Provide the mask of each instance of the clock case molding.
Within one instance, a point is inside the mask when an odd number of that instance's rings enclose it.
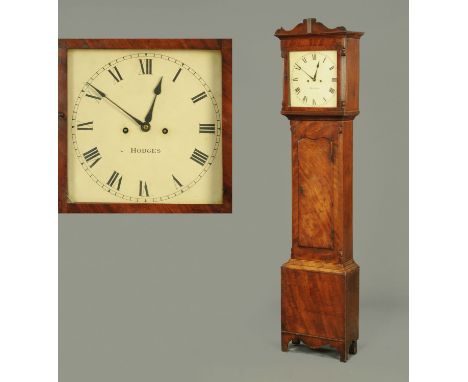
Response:
[[[232,39],[58,39],[58,207],[59,213],[232,213]],[[223,204],[154,204],[146,203],[142,204],[122,203],[72,203],[67,196],[67,136],[68,132],[67,93],[67,49],[121,49],[136,50],[140,49],[157,50],[189,50],[220,50],[222,58],[222,155],[223,177]]]
[[[278,29],[274,35],[281,41],[281,55],[284,65],[283,99],[281,113],[290,119],[292,155],[292,238],[291,259],[281,266],[281,345],[283,351],[288,351],[290,341],[296,345],[302,342],[312,348],[328,345],[340,352],[340,361],[346,362],[350,353],[354,355],[357,351],[359,304],[359,266],[353,261],[352,192],[353,152],[353,120],[359,113],[359,40],[363,33],[347,31],[344,27],[330,29],[312,18],[306,19],[291,30]],[[289,51],[337,50],[337,108],[290,107],[289,64]]]

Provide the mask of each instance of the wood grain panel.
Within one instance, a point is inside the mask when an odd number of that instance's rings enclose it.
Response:
[[[343,274],[305,271],[283,267],[281,284],[282,296],[282,331],[300,333],[332,339],[344,338],[345,334],[345,279]]]
[[[333,163],[331,159],[333,152],[332,146],[333,142],[327,138],[315,139],[303,138],[298,143],[299,175],[299,246],[329,249],[333,249],[333,238],[332,234],[333,226]]]

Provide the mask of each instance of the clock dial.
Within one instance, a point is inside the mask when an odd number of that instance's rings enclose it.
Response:
[[[307,52],[290,52],[289,58],[290,74],[290,105],[294,107],[337,107],[337,51],[309,51]]]
[[[69,160],[69,198],[76,202],[175,203],[202,203],[211,204],[222,203],[221,106],[221,68],[219,52],[213,51],[184,52],[178,51],[139,51],[132,53],[124,51],[89,53],[91,57],[81,57],[87,52],[79,52],[80,56],[75,60],[69,56],[69,75],[75,97],[68,96],[71,109],[69,131]],[[104,58],[114,57],[103,65],[92,66],[100,61]],[[80,71],[91,70],[88,78]],[[71,51],[69,55],[79,51]]]

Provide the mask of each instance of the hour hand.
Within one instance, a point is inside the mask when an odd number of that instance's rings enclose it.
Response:
[[[162,81],[163,77],[161,77],[158,83],[154,89],[154,97],[152,103],[148,112],[145,118],[145,122],[148,123],[150,123],[152,119],[154,106],[157,96],[161,94],[162,86]]]
[[[162,81],[163,77],[161,77],[159,81],[154,90],[155,95],[160,95],[161,93]]]
[[[313,78],[312,78],[315,83],[316,79],[316,78],[320,62],[317,63],[316,71]]]

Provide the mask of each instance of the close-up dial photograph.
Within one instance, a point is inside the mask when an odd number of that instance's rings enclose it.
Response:
[[[174,57],[181,56],[184,52],[170,52],[166,54],[144,51],[120,56],[99,68],[84,82],[80,71],[71,73],[70,99],[74,99],[69,127],[70,145],[69,150],[69,197],[75,202],[127,202],[134,203],[157,202],[176,203],[187,193],[183,201],[219,203],[222,199],[221,187],[222,171],[218,155],[221,150],[221,114],[220,85],[217,74],[220,70],[220,52],[197,52],[196,57],[189,57],[205,69],[204,78],[188,64]],[[69,55],[69,64],[72,68],[83,67],[83,76],[94,62],[98,63],[111,56],[118,56],[123,53],[118,51],[101,52],[70,50]]]
[[[64,39],[59,41],[59,212],[141,213],[231,212],[232,186],[231,123],[231,39]]]

